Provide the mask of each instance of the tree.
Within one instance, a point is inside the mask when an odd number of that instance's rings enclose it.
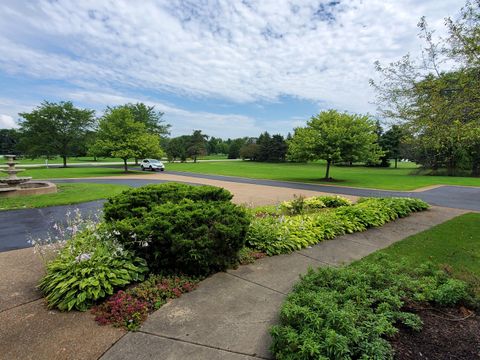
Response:
[[[269,161],[285,161],[288,148],[287,144],[283,136],[279,134],[277,134],[272,136],[270,144],[270,154]]]
[[[447,26],[449,34],[447,41],[434,41],[433,31],[429,30],[426,20],[422,18],[419,24],[421,35],[426,44],[421,61],[414,61],[408,54],[398,61],[382,67],[377,61],[376,67],[381,77],[380,81],[371,81],[371,85],[375,88],[380,112],[384,117],[402,123],[404,128],[411,134],[409,141],[415,161],[432,170],[446,167],[448,175],[456,175],[459,169],[470,169],[473,176],[480,175],[480,138],[477,130],[480,125],[480,0],[466,3],[462,9],[458,20],[447,19]]]
[[[228,159],[236,159],[240,157],[240,150],[245,143],[245,139],[241,138],[237,138],[237,139],[230,140],[230,143],[228,151]]]
[[[124,108],[129,109],[135,121],[143,123],[145,127],[150,133],[155,134],[160,137],[160,145],[166,145],[167,137],[170,133],[169,128],[170,130],[171,125],[165,123],[162,118],[164,114],[164,112],[156,111],[154,106],[148,106],[143,103],[127,103],[129,104],[122,105],[115,107],[107,107],[106,113],[110,111],[117,108]],[[135,158],[135,163],[138,164],[138,158]]]
[[[325,180],[331,180],[330,175],[330,167],[334,162],[341,161],[347,158],[355,157],[363,161],[377,159],[382,154],[376,142],[377,138],[375,131],[375,122],[368,116],[341,113],[335,110],[328,110],[320,113],[309,120],[306,127],[300,127],[295,129],[294,134],[288,145],[289,146],[288,155],[290,159],[302,161],[315,160],[325,160],[327,163]]]
[[[207,153],[206,150],[206,140],[208,136],[201,133],[201,130],[194,130],[192,135],[191,135],[188,143],[187,152],[188,156],[193,158],[195,164],[197,161],[197,156],[205,155]]]
[[[394,164],[395,170],[398,166],[398,159],[401,155],[402,147],[402,141],[405,135],[405,132],[401,126],[394,124],[391,128],[381,135],[380,138],[379,143],[382,149],[385,153],[385,159],[394,159]]]
[[[17,149],[17,145],[19,141],[19,135],[17,130],[13,129],[0,129],[0,154],[5,155],[9,154],[16,155],[19,153]]]
[[[257,160],[262,162],[271,160],[270,159],[271,153],[271,137],[269,133],[265,131],[264,133],[260,134],[257,141],[258,149],[256,159]]]
[[[259,150],[258,139],[254,138],[248,138],[240,149],[239,152],[239,157],[243,159],[249,159],[253,161],[256,161],[259,153]]]
[[[100,120],[97,133],[97,139],[94,145],[95,149],[101,153],[107,153],[111,156],[121,158],[124,162],[124,171],[128,173],[128,167],[127,162],[129,158],[154,157],[161,157],[163,152],[160,146],[160,141],[158,136],[148,131],[144,123],[135,121],[132,113],[128,108],[122,107],[113,109],[109,109]]]
[[[76,155],[80,150],[86,139],[85,138],[88,130],[92,128],[95,122],[94,114],[94,110],[81,109],[77,108],[70,102],[52,103],[45,101],[30,113],[22,113],[18,114],[23,118],[20,122],[20,137],[19,148],[27,155],[32,157],[45,156],[53,156],[58,155],[63,158],[63,167],[67,167],[67,157]]]
[[[175,161],[178,157],[183,163],[187,158],[187,149],[188,143],[190,139],[190,136],[185,135],[170,139],[167,144],[166,151],[169,161]]]

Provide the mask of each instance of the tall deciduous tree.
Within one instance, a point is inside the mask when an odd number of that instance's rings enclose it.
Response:
[[[187,154],[194,159],[194,163],[198,162],[197,161],[197,157],[206,154],[206,141],[208,137],[208,136],[201,133],[201,130],[194,130],[192,135],[190,137],[187,149]]]
[[[394,124],[384,133],[380,135],[379,143],[385,154],[386,159],[394,159],[394,167],[397,168],[398,166],[398,159],[401,155],[402,146],[402,141],[405,136],[405,131],[401,126]]]
[[[325,179],[330,181],[330,168],[333,163],[349,158],[355,157],[361,161],[373,160],[378,158],[382,153],[376,143],[377,137],[375,130],[375,122],[367,116],[342,113],[335,110],[328,110],[320,113],[309,120],[306,127],[300,127],[295,129],[293,137],[289,142],[289,150],[288,155],[290,159],[298,161],[319,160],[324,160],[327,162]]]
[[[414,61],[407,55],[397,62],[382,67],[378,62],[376,66],[381,76],[380,81],[370,81],[377,91],[377,102],[383,116],[402,122],[412,135],[410,139],[414,160],[431,169],[446,168],[449,175],[456,175],[459,169],[470,169],[473,176],[480,173],[480,139],[478,132],[480,123],[480,0],[468,2],[457,20],[447,19],[447,25],[450,37],[445,42],[435,40],[433,31],[429,30],[425,18],[421,19],[419,26],[422,38],[426,44],[421,62]]]
[[[146,127],[144,123],[135,120],[131,111],[126,106],[113,109],[109,109],[99,122],[97,137],[94,147],[99,153],[107,153],[111,156],[121,158],[124,162],[124,170],[128,173],[128,167],[127,162],[129,158],[154,157],[161,157],[163,152],[160,146],[160,139],[156,134],[152,134]]]
[[[182,136],[176,137],[169,140],[166,147],[166,151],[169,161],[174,161],[179,158],[183,163],[187,158],[187,149],[190,138],[190,136],[184,135]]]
[[[19,153],[18,152],[17,145],[19,141],[19,134],[17,130],[13,129],[0,129],[0,154],[4,155],[11,154],[15,155]]]
[[[75,155],[80,151],[86,140],[87,131],[92,128],[95,122],[94,111],[90,110],[77,108],[70,102],[53,103],[45,101],[38,107],[29,113],[22,113],[18,114],[24,119],[20,119],[20,138],[19,147],[26,155],[34,157],[43,156],[53,156],[60,155],[63,159],[63,166],[67,167],[67,157]]]

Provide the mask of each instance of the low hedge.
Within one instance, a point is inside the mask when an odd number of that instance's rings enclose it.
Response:
[[[392,348],[387,340],[398,332],[397,326],[401,324],[414,330],[421,330],[422,322],[418,315],[406,311],[404,305],[414,303],[448,305],[469,302],[473,294],[466,283],[449,277],[447,273],[439,270],[428,264],[415,268],[385,259],[377,259],[377,263],[363,262],[343,268],[321,268],[309,271],[294,288],[281,308],[279,325],[272,327],[271,334],[273,338],[272,351],[276,359],[300,360],[317,359],[393,359]]]
[[[210,186],[194,186],[186,184],[174,183],[166,183],[162,184],[148,185],[127,190],[109,199],[104,205],[104,217],[107,222],[119,220],[127,218],[136,217],[140,218],[149,212],[154,206],[169,202],[178,202],[187,199],[194,201],[219,201],[223,202],[231,200],[233,196],[230,192],[222,188]]]
[[[428,209],[428,204],[419,199],[407,198],[366,198],[351,206],[342,206],[330,210],[293,216],[269,216],[257,217],[251,224],[247,236],[247,246],[262,251],[269,255],[273,255],[295,251],[342,234],[363,231],[370,227],[377,227],[397,218],[406,216],[413,212]]]

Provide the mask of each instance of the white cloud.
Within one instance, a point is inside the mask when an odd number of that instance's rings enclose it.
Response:
[[[271,124],[271,127],[267,129],[259,125],[254,118],[242,115],[234,114],[223,114],[195,111],[190,111],[167,104],[138,97],[128,97],[116,94],[96,92],[89,92],[79,91],[65,94],[68,98],[78,102],[98,105],[98,116],[103,108],[104,104],[117,105],[128,103],[142,102],[150,106],[155,106],[156,109],[165,113],[164,120],[173,125],[172,132],[172,136],[176,136],[190,133],[196,129],[200,129],[207,135],[225,138],[231,138],[256,135],[266,130],[274,133],[283,132],[283,129],[290,129],[294,126],[298,126],[298,120],[286,121],[281,121],[280,131],[279,128],[279,123]]]
[[[0,114],[0,129],[4,128],[8,129],[17,127],[17,126],[13,118],[13,117],[10,116],[5,114]]]
[[[439,1],[393,0],[355,0],[329,1],[307,0],[296,6],[291,1],[263,0],[239,1],[213,0],[200,3],[183,0],[146,1],[138,2],[125,0],[47,1],[20,2],[12,0],[0,4],[0,71],[39,79],[59,80],[91,92],[97,90],[135,93],[135,90],[168,92],[196,98],[222,99],[241,103],[275,100],[285,95],[317,102],[323,106],[358,112],[373,111],[373,95],[367,80],[374,75],[373,62],[378,59],[384,62],[394,61],[407,52],[419,53],[421,46],[416,37],[418,19],[425,14],[434,27],[441,27],[445,16],[455,14],[460,5],[458,0]],[[240,115],[225,115],[191,112],[174,107],[169,109],[168,115],[182,120],[184,127],[225,129],[240,126],[238,134],[243,132],[241,127],[256,126],[254,119]]]

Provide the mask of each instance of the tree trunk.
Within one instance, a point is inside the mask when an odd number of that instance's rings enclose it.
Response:
[[[197,156],[194,156],[194,163],[198,162],[197,161]]]
[[[480,161],[476,159],[473,162],[472,166],[472,170],[471,174],[472,176],[477,177],[480,175]]]
[[[94,160],[96,163],[97,159],[97,156],[94,156]]]
[[[327,159],[327,163],[326,172],[325,179],[329,179],[329,175],[330,171],[331,160],[329,159]]]
[[[66,168],[67,166],[67,157],[66,156],[62,156],[63,160],[63,167]]]
[[[393,159],[395,160],[395,169],[397,169],[398,158],[397,160],[397,158]]]
[[[138,158],[135,157],[134,159],[135,161],[135,165],[138,165]]]
[[[124,160],[124,172],[127,173],[128,171],[127,159],[126,158],[122,159]]]

